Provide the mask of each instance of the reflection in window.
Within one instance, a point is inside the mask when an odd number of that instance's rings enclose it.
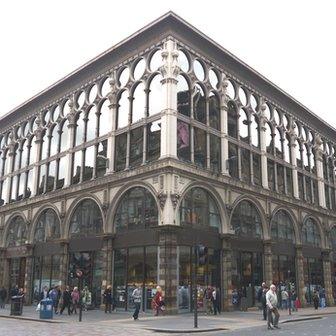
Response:
[[[23,219],[21,216],[15,216],[11,221],[8,228],[6,242],[6,247],[11,247],[20,246],[25,244],[27,240],[27,229]]]
[[[230,176],[235,178],[239,178],[238,169],[238,146],[234,144],[229,142],[229,146],[228,151],[229,153],[227,162]]]
[[[255,153],[253,153],[253,180],[254,184],[260,186],[262,185],[261,176],[261,159],[259,154]]]
[[[65,120],[61,128],[61,137],[60,152],[62,152],[68,149],[69,145],[68,141],[69,135],[69,131],[68,124],[69,126],[68,120]]]
[[[159,225],[158,224],[158,211],[157,206],[155,200],[153,196],[147,189],[140,187],[136,187],[127,191],[123,196],[119,202],[115,217],[115,226],[117,231],[122,230],[127,230],[141,229]]]
[[[33,190],[33,170],[29,170],[27,174],[27,181],[26,186],[25,197],[30,197]]]
[[[245,142],[248,143],[249,143],[249,123],[247,113],[242,109],[240,110],[239,125],[239,130],[240,140]]]
[[[29,158],[29,165],[35,163],[36,159],[37,151],[37,147],[35,142],[37,137],[33,136],[30,141],[30,145]]]
[[[209,121],[210,127],[212,127],[218,130],[220,129],[220,105],[219,98],[212,92],[210,93],[209,102]]]
[[[69,232],[71,237],[76,236],[92,236],[103,233],[103,221],[101,212],[99,207],[95,201],[89,199],[85,199],[78,204],[71,218],[70,223],[70,228]]]
[[[38,190],[38,194],[42,194],[44,192],[44,188],[46,180],[46,164],[44,164],[40,166],[39,171],[39,175]]]
[[[143,160],[143,129],[144,128],[140,127],[135,129],[130,132],[130,159],[129,163],[130,167],[134,167],[142,164]]]
[[[220,171],[221,155],[221,139],[218,137],[212,134],[210,134],[210,166],[211,170],[218,172]]]
[[[47,209],[42,212],[37,221],[34,234],[34,242],[44,242],[48,240],[60,238],[60,222],[56,213],[53,209]]]
[[[259,135],[259,126],[258,117],[256,116],[252,116],[251,119],[251,125],[250,129],[251,135],[251,144],[255,147],[259,148],[260,144]]]
[[[57,189],[63,188],[65,181],[67,171],[67,167],[66,162],[67,158],[66,157],[62,157],[59,159],[58,170],[58,174],[56,186]]]
[[[321,237],[320,235],[318,226],[316,222],[312,218],[308,218],[304,223],[302,229],[302,243],[305,244],[314,245],[312,246],[320,247],[321,245]]]
[[[48,173],[47,186],[47,192],[52,191],[54,189],[54,185],[56,178],[56,161],[53,161],[49,163]]]
[[[275,190],[275,164],[273,160],[267,159],[267,163],[268,181],[268,186],[270,190]]]
[[[181,75],[176,79],[178,80],[177,89],[177,108],[178,112],[184,115],[189,116],[190,116],[190,90],[189,85],[185,78]]]
[[[283,210],[278,210],[272,220],[271,225],[271,235],[273,239],[278,240],[291,241],[289,242],[295,243],[295,238],[292,219],[291,218],[287,212]]]
[[[206,101],[204,92],[200,85],[196,84],[195,87],[193,96],[193,100],[194,116],[195,120],[199,121],[205,124],[206,122]]]
[[[98,144],[98,148],[97,153],[98,151],[97,160],[97,164],[96,162],[97,168],[96,167],[97,172],[97,177],[100,177],[105,175],[107,168],[107,161],[108,163],[107,156],[107,140],[104,140]]]
[[[58,126],[56,125],[54,125],[51,133],[50,146],[50,156],[51,156],[55,155],[58,151],[58,140],[59,142]]]
[[[115,142],[115,171],[125,170],[126,166],[126,162],[127,146],[127,135],[128,134],[124,133],[117,136],[116,135]]]
[[[90,141],[94,139],[95,139],[96,135],[97,123],[97,117],[96,110],[95,106],[93,106],[88,113],[87,117],[86,128],[86,141]]]
[[[194,160],[195,164],[204,168],[206,166],[207,156],[206,158],[207,148],[207,142],[206,131],[204,131],[200,129],[195,127],[194,130]]]
[[[111,114],[109,106],[109,101],[107,100],[105,100],[101,106],[100,110],[99,121],[99,136],[106,134],[111,131],[111,118],[110,114]],[[126,113],[127,119],[128,117],[128,110]]]
[[[237,119],[237,110],[233,102],[230,101],[228,104],[228,135],[232,137],[237,138],[238,134]]]
[[[83,113],[80,113],[78,116],[77,123],[75,139],[75,146],[77,146],[83,143],[85,134],[85,122],[83,118]]]
[[[164,102],[163,97],[161,79],[162,81],[162,76],[160,75],[156,75],[152,80],[149,87],[149,97],[148,102],[149,100],[148,114],[149,116],[154,115],[161,112],[164,108]]]
[[[190,129],[188,124],[179,120],[177,122],[177,154],[179,159],[186,161],[190,161],[191,159],[190,154],[191,156],[190,137]]]
[[[212,227],[216,228],[219,230],[221,226],[220,214],[216,203],[212,196],[205,189],[199,188],[191,188],[186,194],[182,200],[180,207],[180,221],[182,226],[191,226]]]
[[[251,179],[250,162],[250,152],[248,149],[242,148],[241,149],[241,178],[244,182],[249,183]]]
[[[161,131],[161,123],[160,121],[156,121],[147,125],[147,143],[146,160],[149,162],[157,160],[160,156]]]
[[[277,164],[277,182],[278,192],[283,193],[285,193],[285,189],[284,174],[284,166],[279,164]]]
[[[262,225],[261,218],[259,212],[253,203],[249,201],[245,200],[239,203],[235,208],[233,212],[231,221],[231,225],[233,229],[237,235],[242,236],[258,238],[262,238]]]
[[[128,92],[127,91],[123,91],[120,97],[118,102],[117,117],[117,129],[122,128],[128,125],[129,103],[128,94]]]
[[[83,174],[83,181],[85,181],[89,180],[93,178],[94,163],[95,155],[95,146],[91,146],[85,149],[85,160]]]
[[[73,153],[73,159],[72,178],[72,184],[78,184],[80,180],[81,170],[82,152],[80,151]]]

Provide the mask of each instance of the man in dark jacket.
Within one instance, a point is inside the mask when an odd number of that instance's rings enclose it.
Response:
[[[112,293],[112,287],[108,285],[103,294],[103,301],[105,305],[105,313],[109,312],[110,314],[112,311],[113,298]]]
[[[68,315],[71,315],[71,294],[69,286],[66,286],[66,290],[63,293],[63,302],[62,307],[60,311],[60,313],[61,315],[66,307],[67,307],[68,311]]]
[[[0,307],[1,309],[5,308],[5,304],[7,296],[7,291],[4,287],[3,285],[0,289]]]

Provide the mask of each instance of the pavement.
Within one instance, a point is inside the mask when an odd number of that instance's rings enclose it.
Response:
[[[98,310],[84,311],[81,324],[78,321],[78,314],[68,316],[64,311],[63,315],[54,315],[53,320],[43,320],[39,319],[39,314],[34,306],[24,306],[22,316],[10,316],[9,306],[0,310],[0,319],[12,320],[15,321],[20,320],[33,321],[37,324],[51,323],[58,326],[65,325],[95,325],[121,329],[126,331],[129,327],[130,335],[132,330],[139,330],[155,332],[159,334],[176,333],[182,334],[223,331],[231,331],[262,326],[266,326],[266,322],[262,320],[262,312],[256,310],[244,312],[237,311],[231,312],[223,312],[219,315],[211,315],[199,314],[198,323],[198,329],[194,328],[194,319],[193,314],[188,313],[176,315],[162,316],[156,317],[149,313],[140,312],[139,321],[133,321],[132,312],[118,311],[111,314],[105,314],[104,311]],[[311,308],[303,308],[289,316],[287,310],[280,311],[281,316],[280,323],[285,325],[287,323],[320,319],[325,316],[336,314],[336,307],[328,307],[323,309],[315,310]]]

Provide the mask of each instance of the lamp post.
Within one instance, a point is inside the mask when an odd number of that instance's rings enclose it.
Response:
[[[290,277],[291,272],[292,271],[288,270],[288,276],[287,280],[288,284],[288,312],[290,316],[291,314],[291,292]]]

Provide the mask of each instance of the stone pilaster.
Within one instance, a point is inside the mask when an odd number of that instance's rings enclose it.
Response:
[[[31,195],[32,197],[37,195],[38,187],[39,171],[39,167],[37,163],[40,161],[42,147],[43,139],[43,133],[42,124],[40,116],[39,115],[36,119],[37,128],[35,132],[35,145],[36,143],[35,149],[35,153],[31,153],[29,154],[34,156],[34,160],[33,163],[34,163],[32,179],[33,178]]]
[[[172,157],[177,158],[177,81],[177,77],[179,73],[178,60],[178,52],[177,43],[171,39],[165,42],[162,52],[163,65],[160,69],[163,78],[162,81],[162,100],[164,103],[164,110],[161,119],[161,151],[160,156],[161,158],[168,157]]]
[[[266,153],[267,155],[266,133],[266,129],[265,125],[266,121],[265,114],[266,106],[264,102],[262,102],[260,110],[260,115],[261,113],[259,124],[260,122],[259,128],[260,126],[260,140],[261,160],[261,169],[262,185],[264,189],[269,189],[268,184],[268,177],[267,162],[267,158]]]
[[[268,241],[264,241],[264,282],[269,286],[271,285],[273,280],[272,271],[272,245],[270,240],[266,240]]]
[[[30,304],[32,301],[32,291],[33,271],[33,258],[32,256],[28,256],[27,258],[26,256],[25,275],[24,287],[25,295],[25,302],[26,304]]]
[[[334,300],[332,290],[332,283],[331,278],[332,280],[331,269],[331,252],[330,250],[326,250],[322,252],[323,271],[324,285],[326,296],[326,302],[328,306],[334,305]]]
[[[222,82],[222,86],[220,92],[220,109],[221,117],[220,119],[221,123],[220,127],[221,131],[221,172],[225,175],[229,175],[229,171],[228,168],[229,164],[228,141],[228,102],[229,98],[227,94],[228,81],[225,75],[223,74]]]
[[[7,280],[8,274],[8,265],[7,260],[5,254],[5,249],[3,248],[4,249],[0,249],[0,286],[3,285],[7,288],[8,278]]]
[[[178,283],[177,274],[177,240],[176,235],[175,228],[168,226],[161,228],[159,234],[159,245],[158,284],[162,287],[164,294],[167,314],[176,314],[178,310],[177,301],[177,287]]]
[[[322,145],[322,141],[319,135],[316,135],[315,141],[314,152],[315,150],[316,170],[318,188],[319,206],[326,208],[326,200],[324,184],[323,162],[323,156],[321,147]]]
[[[60,282],[61,287],[64,287],[68,282],[68,269],[69,265],[68,254],[69,247],[68,242],[63,242],[61,245],[61,249],[60,254],[61,258],[60,263],[60,274],[61,284]]]
[[[76,116],[75,105],[72,96],[71,99],[68,104],[70,109],[70,111],[67,116],[68,122],[69,120],[68,127],[69,131],[68,132],[68,140],[67,142],[70,149],[74,147],[75,137],[75,130],[77,125],[76,122]],[[67,171],[65,178],[64,187],[67,187],[71,185],[72,173],[73,160],[72,158],[73,154],[69,151],[66,156],[66,173]]]
[[[296,156],[296,140],[295,142],[296,137],[294,132],[295,131],[291,130],[290,135],[290,153],[291,163],[293,167],[292,172],[293,192],[293,194],[294,198],[299,199],[298,177],[297,165]]]
[[[233,310],[232,301],[232,253],[231,242],[230,237],[225,236],[222,241],[222,254],[221,258],[222,268],[222,293],[221,297],[222,301],[221,303],[224,311]]]
[[[296,281],[297,281],[296,285],[298,293],[298,296],[300,300],[302,308],[305,304],[306,304],[306,302],[304,290],[305,286],[304,281],[304,276],[303,259],[304,259],[302,251],[302,246],[296,246]]]

